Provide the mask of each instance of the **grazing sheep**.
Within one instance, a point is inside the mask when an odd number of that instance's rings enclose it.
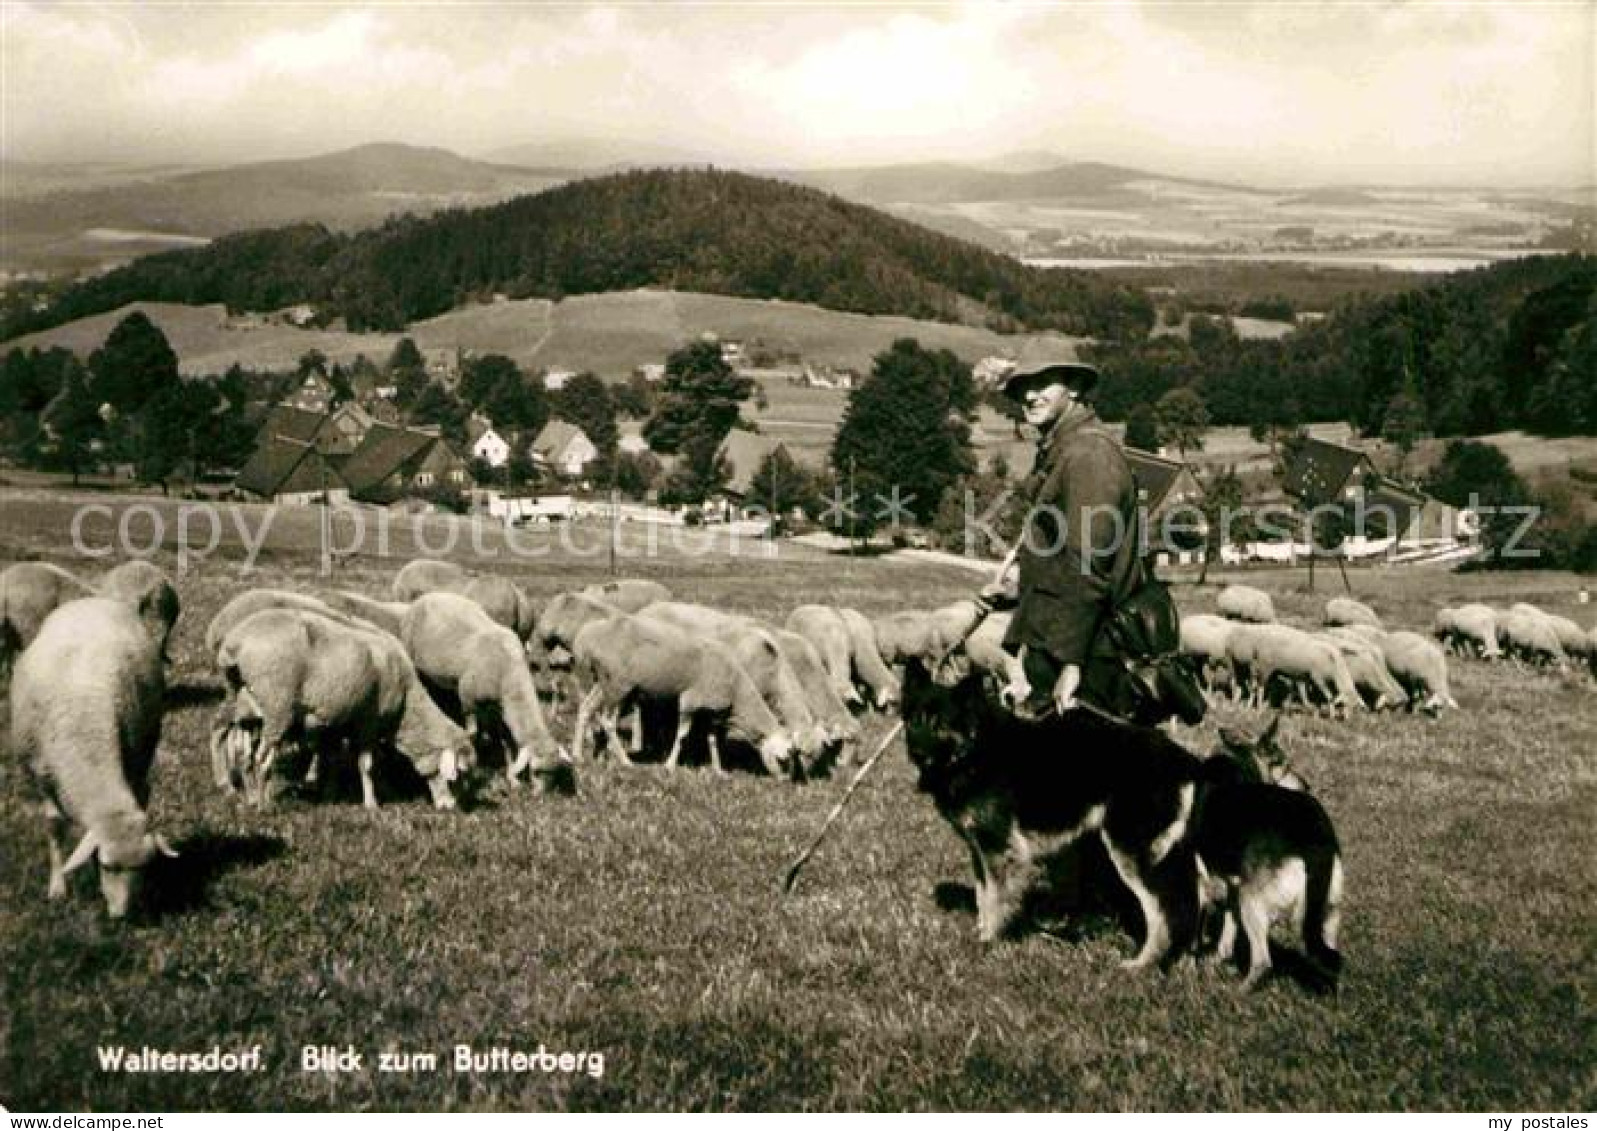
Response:
[[[582,590],[580,594],[604,603],[626,613],[635,613],[651,604],[673,600],[673,594],[666,586],[658,582],[640,579],[620,579],[606,583],[591,585]]]
[[[47,617],[54,609],[68,601],[94,595],[94,589],[69,572],[51,564],[39,562],[16,563],[0,572],[0,679],[8,672],[15,659],[33,640]]]
[[[812,714],[825,737],[826,752],[822,760],[805,767],[806,775],[815,775],[828,760],[845,759],[859,737],[860,727],[844,700],[839,697],[818,650],[806,637],[786,629],[769,629],[780,650],[783,658],[792,669],[806,697]]]
[[[704,637],[689,635],[660,621],[621,614],[608,620],[591,623],[581,630],[575,642],[576,671],[592,684],[579,709],[572,750],[578,756],[590,721],[597,716],[609,749],[621,749],[615,739],[616,717],[623,705],[634,697],[675,700],[679,713],[678,728],[665,765],[676,768],[682,743],[694,720],[702,716],[711,724],[708,735],[712,765],[722,771],[718,738],[721,732],[757,745],[765,769],[774,776],[787,774],[791,755],[790,739],[738,661],[726,648]]]
[[[404,602],[376,600],[351,591],[342,590],[338,591],[324,591],[321,595],[322,600],[336,611],[340,611],[364,621],[396,636],[400,634],[406,613],[411,606]]]
[[[512,631],[495,622],[476,602],[459,594],[439,592],[419,597],[409,605],[399,636],[423,681],[458,698],[468,735],[485,745],[501,745],[507,736],[511,747],[504,759],[508,777],[514,782],[521,771],[530,767],[534,783],[544,788],[575,789],[570,761],[548,730],[521,642]]]
[[[1354,632],[1348,626],[1332,627],[1323,634],[1325,638],[1333,641],[1342,653],[1354,682],[1366,705],[1375,711],[1394,709],[1407,703],[1409,699],[1403,687],[1391,671],[1381,642],[1373,641],[1362,633]],[[1368,630],[1371,626],[1361,626]]]
[[[446,717],[426,692],[400,642],[386,632],[299,609],[269,607],[235,625],[218,648],[216,661],[230,692],[224,709],[227,727],[259,728],[244,781],[258,804],[266,804],[266,779],[281,748],[289,738],[342,740],[357,752],[365,807],[377,807],[371,771],[376,751],[391,747],[407,758],[428,784],[436,808],[453,808],[452,782],[472,764],[471,743],[463,730]],[[225,735],[213,735],[213,751],[218,744],[238,746]]]
[[[975,601],[962,600],[934,610],[899,612],[875,619],[872,623],[880,656],[887,664],[899,664],[915,658],[929,663],[939,660],[972,631],[984,614]]]
[[[287,590],[268,588],[249,589],[233,597],[214,615],[207,627],[204,640],[207,653],[214,656],[234,627],[261,611],[274,608],[291,609],[316,613],[334,619],[348,621],[348,617],[319,598]]]
[[[1555,628],[1547,620],[1545,614],[1511,609],[1497,617],[1498,637],[1503,650],[1506,654],[1530,664],[1547,665],[1563,668],[1566,663],[1566,657]]]
[[[785,621],[786,630],[799,634],[809,641],[821,658],[835,694],[850,704],[859,703],[859,697],[854,685],[850,633],[841,611],[826,605],[810,604],[794,608]]]
[[[529,598],[512,582],[502,576],[487,574],[472,576],[461,585],[440,587],[439,591],[455,592],[479,604],[492,620],[514,632],[523,641],[531,634],[536,621],[536,610]]]
[[[1248,683],[1250,705],[1256,708],[1264,705],[1269,682],[1273,676],[1281,676],[1296,685],[1300,700],[1307,704],[1304,687],[1313,687],[1333,714],[1344,717],[1362,703],[1347,664],[1335,644],[1289,626],[1242,624],[1234,628],[1227,642],[1227,651],[1238,678]]]
[[[867,688],[878,711],[889,711],[899,702],[901,694],[899,681],[884,661],[873,623],[856,609],[841,606],[838,610],[849,632],[850,654],[854,679]]]
[[[1431,633],[1457,654],[1464,656],[1477,656],[1483,659],[1496,659],[1502,656],[1497,623],[1497,613],[1489,607],[1481,604],[1470,604],[1462,606],[1443,608],[1436,613]]]
[[[1235,624],[1221,617],[1208,614],[1196,614],[1181,617],[1179,652],[1194,658],[1197,663],[1200,682],[1206,691],[1215,693],[1230,689],[1237,690],[1227,645]]]
[[[407,602],[427,593],[443,590],[456,591],[468,581],[470,576],[464,568],[454,563],[430,559],[416,559],[405,564],[396,574],[391,584],[391,594],[396,601]]]
[[[546,667],[557,670],[569,668],[572,660],[572,649],[576,636],[589,622],[611,618],[623,610],[580,592],[567,592],[556,595],[544,606],[533,635],[532,643],[541,650]]]
[[[94,597],[67,601],[44,620],[27,652],[18,661],[10,693],[12,751],[23,761],[42,794],[50,856],[49,899],[66,896],[66,876],[94,857],[98,860],[101,891],[111,918],[124,917],[137,894],[144,870],[156,852],[176,855],[148,827],[149,774],[161,732],[164,679],[160,650],[137,614],[121,601]],[[86,830],[75,850],[63,860],[63,838],[70,820]]]
[[[1218,607],[1221,615],[1231,620],[1263,624],[1273,623],[1277,620],[1270,595],[1253,587],[1238,585],[1227,585],[1218,596]]]
[[[1410,709],[1418,708],[1435,715],[1444,707],[1458,709],[1458,703],[1450,694],[1448,670],[1445,653],[1436,643],[1410,630],[1387,633],[1380,644],[1388,669],[1407,694]]]
[[[1012,613],[1004,611],[990,613],[965,640],[963,648],[973,666],[978,670],[1000,681],[1000,686],[1012,686],[1026,683],[1022,662],[1018,656],[1004,649],[1003,642],[1012,618]]]
[[[1587,655],[1588,643],[1587,633],[1575,622],[1565,617],[1548,613],[1533,605],[1520,603],[1511,607],[1510,612],[1542,619],[1553,631],[1566,655],[1583,658]]]
[[[103,595],[124,601],[138,611],[151,633],[159,642],[163,658],[167,657],[167,646],[170,634],[180,614],[181,605],[175,587],[165,572],[148,561],[136,559],[118,565],[100,579],[99,588]]]
[[[1342,626],[1365,625],[1379,629],[1384,627],[1378,615],[1367,605],[1347,597],[1337,597],[1327,601],[1324,611],[1324,623],[1329,626]]]
[[[751,619],[684,602],[657,602],[642,609],[637,616],[661,621],[687,632],[703,635],[729,648],[793,740],[802,768],[822,759],[831,740],[825,730],[816,722],[803,689],[771,632]]]

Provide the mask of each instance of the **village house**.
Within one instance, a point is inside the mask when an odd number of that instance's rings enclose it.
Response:
[[[364,501],[385,502],[408,492],[447,487],[464,490],[474,484],[466,460],[434,430],[374,424],[359,447],[343,466],[341,473],[353,496]]]
[[[466,425],[467,438],[471,457],[481,460],[493,468],[500,468],[508,462],[511,450],[509,442],[495,429],[489,419],[473,412]]]
[[[575,371],[563,369],[552,369],[544,373],[542,380],[545,390],[553,392],[562,390],[577,375]]]
[[[1178,507],[1199,505],[1204,493],[1202,487],[1190,467],[1185,463],[1127,446],[1124,453],[1137,485],[1139,507],[1145,512],[1150,522],[1156,522]]]
[[[296,439],[286,434],[273,432],[259,444],[235,479],[235,487],[251,495],[275,503],[289,505],[306,505],[323,499],[332,504],[347,503],[350,497],[348,484],[312,441]]]
[[[643,422],[635,420],[618,421],[618,451],[624,454],[637,455],[648,452],[652,449],[643,434]]]
[[[530,449],[530,455],[536,467],[570,477],[579,477],[599,455],[598,449],[580,428],[564,420],[554,419],[549,421],[533,440]]]
[[[329,409],[335,392],[328,379],[320,373],[313,371],[305,376],[299,385],[284,403],[304,411],[324,415]]]

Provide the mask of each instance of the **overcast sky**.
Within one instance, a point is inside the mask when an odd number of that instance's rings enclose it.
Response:
[[[870,164],[919,159],[979,159],[1019,149],[1051,149],[1065,157],[1269,184],[1380,182],[1590,185],[1597,180],[1597,0],[1460,4],[1230,3],[528,5],[524,4],[70,4],[4,1],[0,159],[228,162],[312,154],[377,140],[440,146],[474,157],[503,146],[573,137],[634,139],[741,166]]]

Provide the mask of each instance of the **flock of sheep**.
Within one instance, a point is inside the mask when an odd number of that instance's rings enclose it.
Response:
[[[477,767],[498,764],[512,783],[527,777],[540,790],[574,792],[583,744],[598,736],[605,750],[632,762],[646,740],[642,708],[665,700],[676,707],[677,725],[664,761],[675,768],[690,732],[698,727],[717,770],[727,738],[752,746],[769,774],[798,779],[825,774],[852,751],[861,731],[859,711],[894,707],[899,685],[890,665],[911,655],[936,656],[967,633],[979,617],[974,602],[871,620],[855,610],[806,604],[779,625],[674,599],[665,585],[627,579],[558,594],[540,607],[506,577],[472,574],[448,562],[421,560],[401,568],[385,601],[346,591],[302,592],[258,587],[234,595],[210,620],[203,640],[224,689],[209,732],[211,768],[217,787],[263,807],[290,771],[316,783],[332,761],[357,768],[365,806],[376,806],[379,761],[424,783],[436,807],[453,808]],[[51,898],[65,895],[67,874],[96,859],[107,908],[115,918],[126,913],[149,860],[170,848],[148,823],[149,775],[161,731],[167,667],[166,644],[180,611],[176,591],[164,572],[134,560],[91,584],[56,566],[30,561],[0,571],[0,677],[10,681],[11,749],[38,785],[47,821]],[[544,703],[564,701],[574,690],[581,696],[571,743],[554,738]],[[70,854],[64,839],[71,823],[84,831]],[[622,716],[630,711],[630,735],[622,742]]]
[[[1219,615],[1200,614],[1181,619],[1181,651],[1191,657],[1208,694],[1258,708],[1272,697],[1295,697],[1301,703],[1345,718],[1355,710],[1417,709],[1432,713],[1458,706],[1449,689],[1448,654],[1488,659],[1511,658],[1525,663],[1565,668],[1573,659],[1597,669],[1597,629],[1588,634],[1573,622],[1523,603],[1501,612],[1477,603],[1438,611],[1430,638],[1410,630],[1388,630],[1370,607],[1349,598],[1333,598],[1326,603],[1322,627],[1314,631],[1279,623],[1269,594],[1250,587],[1232,584],[1219,593]]]

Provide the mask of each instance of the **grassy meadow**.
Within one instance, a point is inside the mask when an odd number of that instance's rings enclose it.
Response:
[[[1284,977],[1247,996],[1234,974],[1185,963],[1166,976],[1119,971],[1134,942],[1119,924],[1094,919],[1070,943],[1042,935],[993,947],[977,943],[973,916],[934,898],[940,885],[969,884],[967,854],[916,789],[901,745],[888,753],[786,899],[778,879],[839,797],[849,775],[801,786],[738,773],[583,762],[576,798],[544,798],[494,785],[475,809],[449,814],[400,796],[367,813],[352,788],[334,800],[284,800],[267,813],[244,809],[212,786],[204,737],[219,685],[200,643],[209,617],[247,585],[352,588],[377,595],[422,542],[436,550],[449,520],[395,524],[385,555],[371,544],[319,577],[315,511],[278,511],[252,570],[237,532],[183,577],[163,742],[153,776],[152,819],[184,853],[152,874],[148,913],[130,925],[108,923],[92,875],[74,875],[69,900],[47,904],[45,838],[18,765],[0,757],[0,1103],[14,1110],[309,1109],[1432,1109],[1543,1112],[1592,1108],[1597,771],[1597,693],[1590,679],[1453,661],[1453,690],[1463,709],[1442,718],[1362,715],[1345,724],[1294,713],[1283,724],[1283,742],[1337,823],[1347,870],[1342,993],[1316,999]],[[772,558],[756,545],[648,555],[644,531],[624,527],[619,572],[668,581],[681,597],[779,619],[800,602],[851,604],[869,613],[932,605],[970,593],[972,573],[919,560],[841,557],[785,543]],[[1423,626],[1444,602],[1530,600],[1591,623],[1572,576],[1359,571],[1352,583],[1393,625]],[[111,505],[86,528],[100,546],[129,500],[12,491],[0,495],[0,564],[38,556],[92,577],[114,562],[73,557],[68,532],[74,504]],[[496,531],[473,550],[464,536],[449,557],[511,575],[539,597],[610,576],[608,554],[557,546],[553,534],[529,535],[513,558]],[[256,1073],[113,1073],[99,1069],[98,1045],[199,1052],[264,1047]],[[603,1073],[454,1072],[454,1045],[604,1054]],[[1341,586],[1331,570],[1306,594],[1301,572],[1249,573],[1300,624]],[[301,1071],[303,1045],[352,1045],[366,1057],[361,1072]],[[378,1072],[380,1052],[436,1052],[437,1071]],[[1262,724],[1230,709],[1182,738],[1207,752],[1217,723]],[[1217,586],[1177,586],[1184,610],[1212,610]],[[178,504],[149,501],[172,533]],[[866,749],[892,720],[869,718]],[[170,539],[154,560],[177,569]],[[264,508],[240,512],[258,532]]]

